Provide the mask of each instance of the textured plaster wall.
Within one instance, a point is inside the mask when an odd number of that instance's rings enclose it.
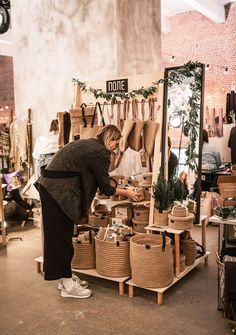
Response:
[[[70,78],[75,77],[86,81],[104,78],[104,80],[119,76],[131,75],[151,72],[159,69],[160,53],[160,0],[129,1],[121,0],[39,0],[35,1],[29,0],[12,0],[12,28],[14,47],[14,80],[16,113],[17,117],[25,117],[27,108],[32,107],[34,125],[33,126],[33,137],[36,137],[48,128],[50,122],[55,116],[58,111],[68,110],[69,106],[73,103],[74,91]],[[151,8],[154,12],[151,16]],[[144,45],[146,39],[148,44]]]

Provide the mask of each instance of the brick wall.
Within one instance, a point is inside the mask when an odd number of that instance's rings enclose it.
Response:
[[[210,108],[216,108],[216,110],[222,108],[225,114],[226,100],[226,93],[231,90],[231,83],[236,81],[236,30],[235,26],[236,18],[236,2],[226,7],[227,19],[225,23],[215,23],[197,12],[182,13],[170,18],[170,32],[162,34],[162,68],[182,65],[190,60],[195,61],[199,61],[210,66],[205,76],[205,95],[204,104]],[[228,73],[226,76],[223,72],[225,67],[228,67]],[[170,62],[171,55],[175,56],[173,62]]]
[[[13,71],[13,61],[12,57],[2,56],[0,56],[0,123],[2,123],[6,121],[4,120],[9,120],[10,115],[10,111],[13,109],[14,111],[14,92]],[[5,106],[9,106],[8,110]],[[9,119],[4,119],[7,117]]]

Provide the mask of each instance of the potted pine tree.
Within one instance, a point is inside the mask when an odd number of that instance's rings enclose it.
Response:
[[[164,177],[163,173],[160,172],[158,176],[157,182],[152,184],[152,196],[155,200],[154,207],[154,224],[158,225],[159,226],[164,226],[168,225],[168,215],[170,212],[175,198],[174,189],[174,184],[173,179],[167,180]]]

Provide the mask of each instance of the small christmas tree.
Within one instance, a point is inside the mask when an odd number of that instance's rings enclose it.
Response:
[[[157,182],[152,184],[152,196],[155,200],[155,208],[159,210],[160,214],[164,210],[168,210],[171,206],[172,205],[175,198],[174,189],[174,184],[173,179],[167,180],[164,177],[163,173],[160,172],[158,176]]]

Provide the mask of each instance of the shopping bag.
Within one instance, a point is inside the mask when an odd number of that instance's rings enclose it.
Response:
[[[96,138],[96,136],[100,129],[104,126],[105,126],[105,122],[103,116],[100,104],[99,102],[96,102],[94,109],[93,115],[90,125],[88,122],[86,118],[85,109],[86,108],[82,107],[82,113],[83,121],[83,125],[80,125],[80,139]],[[97,115],[97,109],[99,110],[101,118],[102,125],[97,125],[93,123],[95,123],[95,119]]]

